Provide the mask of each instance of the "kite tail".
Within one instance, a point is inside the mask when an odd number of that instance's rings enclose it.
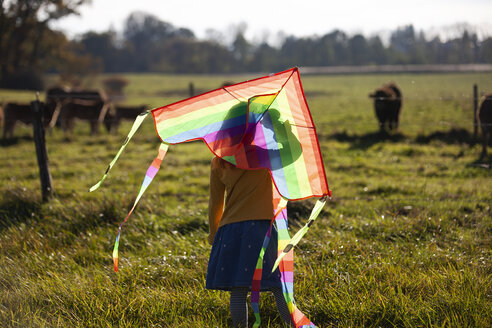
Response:
[[[302,238],[307,232],[318,216],[324,206],[326,202],[326,196],[318,200],[313,209],[307,222],[304,227],[299,230],[286,244],[282,251],[279,255],[273,267],[272,272],[277,268],[280,262],[289,251],[295,247]],[[279,251],[280,249],[280,243],[279,245]]]
[[[275,202],[278,200],[278,204],[275,211],[274,216],[271,221],[270,226],[267,232],[262,246],[253,277],[253,280],[251,288],[251,306],[252,306],[255,318],[255,322],[253,328],[259,327],[261,320],[259,313],[259,297],[261,286],[261,282],[263,267],[263,261],[264,255],[270,241],[271,235],[271,231],[273,223],[278,215],[286,208],[287,202],[285,198],[282,197],[273,201]]]
[[[138,115],[129,133],[120,149],[114,158],[108,166],[105,173],[99,182],[92,186],[89,191],[91,192],[96,190],[100,187],[103,182],[107,177],[109,172],[116,162],[123,151],[126,147],[129,142],[144,120],[150,112],[151,111],[146,111]]]
[[[118,252],[119,240],[122,226],[124,225],[132,213],[140,199],[152,181],[159,169],[161,165],[162,161],[166,154],[169,147],[169,145],[165,143],[161,143],[159,150],[158,156],[154,159],[152,163],[149,167],[146,173],[145,177],[141,186],[138,194],[131,209],[123,222],[119,227],[118,234],[115,243],[113,251],[113,257],[114,269],[116,273],[118,270]]]
[[[273,269],[274,271],[278,265],[282,276],[281,280],[284,296],[296,328],[302,327],[305,328],[315,328],[316,326],[298,309],[294,299],[293,284],[293,248],[301,239],[318,216],[326,202],[326,196],[317,201],[313,209],[306,225],[301,229],[289,240],[287,214],[279,215],[276,220],[279,241],[278,246],[279,255]]]
[[[296,328],[303,327],[316,327],[297,307],[295,302],[293,286],[294,282],[293,265],[294,260],[293,247],[283,257],[280,262],[279,267],[281,275],[281,282],[283,294],[293,321]],[[287,243],[290,238],[288,230],[287,212],[285,208],[276,219],[276,223],[278,234],[278,248],[279,254]]]
[[[261,287],[261,280],[263,268],[263,257],[270,241],[272,225],[275,220],[278,234],[278,252],[279,256],[272,271],[272,273],[278,265],[281,275],[281,283],[283,294],[293,321],[296,327],[317,328],[297,307],[294,299],[293,282],[293,248],[307,231],[309,227],[314,221],[319,214],[326,201],[326,197],[319,200],[313,209],[306,228],[301,229],[303,233],[298,233],[291,239],[288,231],[287,208],[286,210],[287,200],[274,191],[273,201],[275,210],[274,217],[266,234],[259,256],[253,278],[251,289],[251,305],[253,309],[255,320],[253,328],[259,327],[261,323],[261,319],[259,313],[259,295]]]

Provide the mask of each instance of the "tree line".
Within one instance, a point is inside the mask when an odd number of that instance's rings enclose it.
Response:
[[[49,23],[68,15],[77,14],[77,9],[88,0],[24,0],[10,1],[6,4],[0,0],[0,87],[41,89],[42,75],[47,72],[57,72],[66,80],[75,79],[79,76],[90,73],[107,72],[220,73],[261,72],[279,71],[292,66],[318,66],[408,64],[460,64],[492,62],[492,37],[478,38],[476,33],[464,29],[461,35],[452,39],[442,40],[437,36],[428,39],[423,31],[416,31],[412,25],[400,27],[391,32],[389,40],[385,42],[378,36],[367,37],[361,34],[350,35],[338,29],[321,36],[302,37],[286,36],[276,47],[264,41],[257,43],[247,40],[244,29],[238,28],[229,45],[218,38],[199,39],[191,29],[176,27],[149,13],[137,12],[130,14],[125,21],[123,31],[89,32],[70,40],[64,33],[51,28]]]
[[[287,36],[277,48],[265,42],[255,44],[246,39],[244,31],[239,28],[231,44],[224,44],[216,40],[198,40],[191,30],[175,27],[171,24],[160,20],[152,14],[132,13],[126,21],[121,39],[114,30],[103,33],[89,32],[83,35],[75,42],[79,44],[80,54],[89,55],[98,60],[102,70],[106,72],[160,72],[183,73],[222,73],[278,71],[293,66],[318,66],[402,64],[451,64],[488,63],[492,62],[492,36],[480,41],[476,34],[465,30],[460,37],[443,41],[438,36],[428,40],[423,32],[417,32],[412,25],[401,27],[392,32],[389,43],[385,45],[379,36],[367,37],[361,34],[351,35],[339,30],[335,30],[322,36],[304,37]]]

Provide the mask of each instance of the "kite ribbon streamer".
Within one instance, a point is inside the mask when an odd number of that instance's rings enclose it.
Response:
[[[287,210],[287,199],[283,198],[274,188],[273,204],[274,202],[275,213],[265,237],[254,274],[251,289],[251,304],[255,317],[255,321],[253,328],[259,327],[261,323],[261,319],[259,313],[259,296],[261,288],[261,281],[263,270],[263,261],[264,255],[270,241],[273,222],[276,223],[278,234],[278,251],[279,255],[290,242],[290,236],[288,231]],[[284,297],[293,321],[296,327],[316,327],[297,307],[294,297],[293,284],[293,249],[291,246],[290,249],[278,262],[280,263],[279,267],[281,275],[281,284]],[[318,203],[312,211],[319,213],[320,209]]]
[[[253,278],[251,289],[251,304],[255,317],[254,328],[259,327],[261,320],[259,313],[259,296],[261,288],[261,283],[263,268],[263,261],[264,255],[269,243],[271,237],[271,233],[272,225],[278,215],[286,208],[287,204],[287,200],[282,197],[274,199],[274,203],[278,201],[278,204],[274,212],[274,216],[271,221],[270,226],[266,234],[259,257],[257,263]]]
[[[282,252],[278,257],[273,267],[272,272],[277,268],[280,262],[286,254],[298,244],[298,243],[307,232],[318,216],[324,206],[326,202],[326,196],[317,201],[305,226],[298,231],[287,243],[288,244],[283,248]]]
[[[292,247],[291,249],[282,259],[279,266],[281,277],[282,290],[291,316],[296,328],[304,327],[305,328],[316,328],[316,326],[298,309],[294,297],[293,283],[294,279],[293,269],[294,255]],[[287,209],[285,208],[275,220],[278,232],[278,251],[280,252],[288,242],[290,236],[288,230]]]
[[[107,177],[109,172],[116,162],[123,151],[126,147],[129,142],[144,120],[150,112],[146,111],[137,116],[137,117],[129,133],[120,149],[114,158],[108,166],[105,173],[100,181],[90,188],[90,192],[97,190],[103,182]]]
[[[118,252],[119,240],[122,226],[124,225],[136,206],[141,197],[154,178],[160,167],[163,159],[165,156],[169,147],[169,145],[165,143],[161,143],[159,150],[158,156],[154,159],[152,163],[148,169],[145,177],[135,201],[131,209],[123,222],[119,227],[118,235],[117,236],[114,247],[113,254],[114,269],[117,273],[118,269]]]

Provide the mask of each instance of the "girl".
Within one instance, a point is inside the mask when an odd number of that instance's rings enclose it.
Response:
[[[272,181],[268,170],[246,170],[238,168],[215,156],[211,164],[209,210],[209,221],[210,233],[208,239],[212,247],[208,267],[205,288],[230,291],[230,310],[234,327],[248,327],[248,308],[246,302],[247,295],[250,290],[258,256],[262,246],[263,240],[273,218],[272,189]],[[281,288],[279,269],[271,273],[277,254],[277,232],[273,226],[271,240],[264,256],[263,273],[261,284],[261,291],[268,290],[272,291],[275,297],[278,311],[285,322],[294,328]]]

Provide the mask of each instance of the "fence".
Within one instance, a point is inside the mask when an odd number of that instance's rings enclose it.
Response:
[[[36,147],[37,161],[38,161],[43,201],[47,201],[51,196],[53,190],[50,172],[48,162],[48,155],[46,149],[44,128],[41,121],[43,109],[43,104],[37,100],[31,102],[31,107],[33,114],[33,121],[34,139]],[[473,87],[473,97],[463,97],[462,100],[467,102],[471,101],[473,105],[473,115],[470,119],[470,124],[465,125],[469,127],[473,127],[473,138],[477,140],[478,134],[478,124],[476,115],[477,113],[479,102],[479,92],[478,85],[474,84]],[[405,126],[414,125],[422,126],[426,124],[434,126],[452,126],[453,122],[439,121],[441,122],[413,123],[406,123]],[[322,127],[332,127],[339,126],[339,123],[319,122],[315,124],[318,128],[318,132],[324,128]],[[188,92],[190,96],[193,96],[195,92],[195,87],[192,81],[188,85],[187,90],[183,90],[183,93]],[[345,125],[349,125],[357,126],[361,124],[368,124],[368,122],[357,122],[353,122],[345,123]],[[436,97],[429,100],[440,101],[445,100],[441,97]],[[403,98],[407,101],[416,100],[422,100],[418,98]],[[369,123],[372,125],[375,123]]]

